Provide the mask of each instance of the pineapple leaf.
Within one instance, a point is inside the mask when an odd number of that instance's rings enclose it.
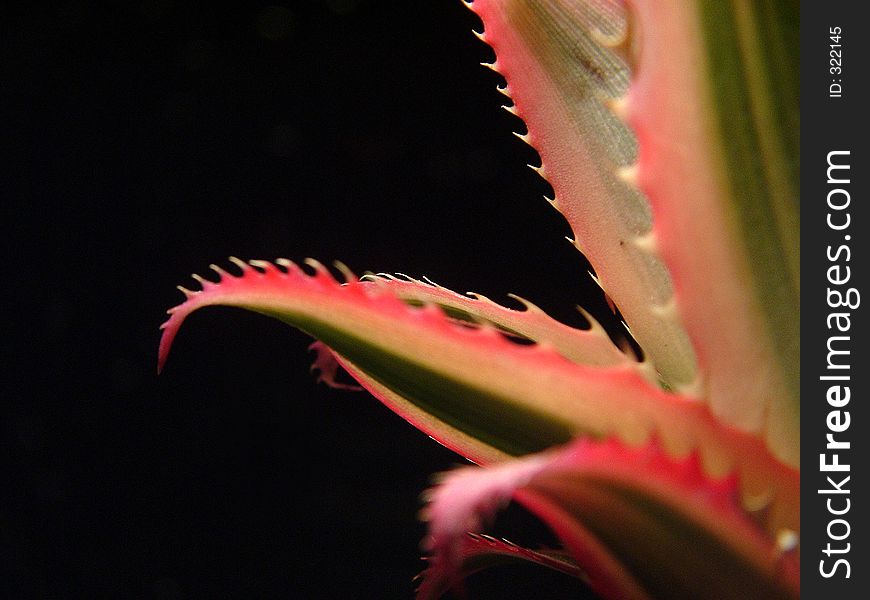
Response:
[[[247,263],[233,259],[240,272],[237,276],[213,266],[221,279],[215,283],[196,276],[202,291],[183,290],[188,300],[171,310],[171,318],[164,324],[158,364],[162,369],[179,328],[188,315],[202,307],[216,305],[235,306],[272,316],[303,330],[328,346],[352,376],[397,412],[435,438],[477,462],[485,463],[502,458],[533,453],[582,435],[600,438],[614,435],[630,443],[642,443],[654,435],[676,456],[698,451],[708,472],[719,473],[736,469],[741,477],[741,489],[745,502],[767,504],[774,532],[782,526],[798,530],[797,492],[800,474],[774,460],[757,438],[720,425],[703,404],[659,389],[642,377],[634,365],[596,366],[577,364],[544,346],[515,344],[493,327],[471,327],[456,323],[434,304],[414,309],[383,286],[359,281],[345,268],[346,283],[340,284],[320,263],[308,261],[315,273],[309,274],[290,261]]]
[[[677,461],[653,443],[630,449],[614,439],[603,441],[578,440],[562,448],[486,469],[468,467],[451,472],[432,493],[425,515],[430,525],[429,545],[433,554],[427,576],[438,582],[450,582],[462,565],[465,530],[480,531],[498,509],[513,499],[532,511],[551,527],[587,575],[593,589],[606,598],[697,597],[736,598],[797,598],[799,591],[799,557],[792,546],[793,536],[784,533],[775,542],[740,505],[737,481],[734,475],[711,480],[704,472],[696,454]]]
[[[627,38],[630,32],[619,2],[551,0],[540,2],[476,0],[468,6],[481,17],[485,29],[480,38],[492,46],[497,58],[492,67],[504,76],[507,84],[503,91],[515,102],[510,110],[527,124],[528,136],[520,136],[539,152],[542,164],[539,172],[552,185],[555,195],[552,204],[564,215],[573,231],[576,245],[594,267],[596,280],[616,304],[636,339],[669,388],[683,389],[694,383],[697,377],[693,349],[672,307],[673,290],[668,272],[648,245],[653,216],[645,198],[620,172],[634,164],[637,149],[631,131],[608,107],[621,98],[629,87],[629,67],[619,55],[601,44]]]
[[[653,238],[673,276],[677,306],[696,351],[703,379],[698,391],[719,418],[741,429],[764,436],[775,454],[791,465],[799,465],[799,295],[798,92],[792,72],[797,72],[798,3],[786,0],[756,4],[737,0],[730,2],[637,2],[637,72],[624,108],[639,140],[637,183],[650,199],[654,215]]]

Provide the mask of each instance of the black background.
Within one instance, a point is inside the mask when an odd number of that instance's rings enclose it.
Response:
[[[473,290],[502,300],[509,291],[528,297],[569,323],[581,323],[572,306],[579,302],[602,319],[608,312],[579,255],[564,239],[568,226],[541,198],[549,188],[523,165],[538,159],[510,133],[523,125],[498,108],[505,100],[495,89],[501,79],[476,63],[491,60],[491,51],[469,33],[480,23],[458,0],[411,2],[343,0],[224,4],[146,0],[110,3],[34,3],[2,18],[3,258],[6,341],[2,448],[5,466],[0,495],[0,549],[5,597],[342,597],[411,598],[420,555],[419,495],[434,473],[462,462],[365,395],[337,392],[313,383],[304,336],[264,317],[217,308],[192,316],[162,377],[155,374],[156,345],[165,309],[181,301],[174,287],[226,257],[343,260],[353,269],[423,274],[458,291]],[[576,583],[530,569],[500,570],[471,580],[472,597],[579,597]],[[537,535],[532,525],[522,525],[514,536]],[[503,526],[525,521],[517,511]]]

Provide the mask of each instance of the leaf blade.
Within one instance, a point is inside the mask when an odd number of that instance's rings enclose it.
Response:
[[[721,425],[701,403],[665,392],[645,380],[633,366],[592,366],[573,363],[549,348],[515,345],[491,328],[473,329],[454,323],[435,306],[415,310],[387,290],[352,279],[341,285],[320,265],[312,276],[285,260],[284,271],[269,263],[253,262],[259,269],[235,260],[242,272],[236,276],[215,267],[221,278],[218,283],[202,280],[202,292],[186,291],[187,301],[172,310],[160,343],[159,364],[164,365],[171,344],[186,317],[202,307],[217,305],[235,306],[276,317],[321,340],[362,373],[420,412],[434,417],[427,432],[438,440],[444,432],[437,428],[445,422],[452,430],[454,449],[484,461],[496,451],[511,456],[532,453],[581,435],[597,438],[615,435],[631,443],[641,443],[656,435],[674,456],[699,451],[706,469],[714,474],[737,469],[746,501],[770,502],[771,526],[799,529],[799,472],[777,462],[758,439]],[[469,439],[474,445],[462,448]]]
[[[628,86],[629,68],[618,55],[602,46],[602,37],[618,38],[628,34],[619,2],[579,2],[559,0],[531,3],[516,1],[476,0],[469,6],[484,22],[483,40],[492,46],[497,58],[493,67],[507,79],[506,93],[515,101],[512,111],[526,123],[530,132],[523,138],[539,152],[542,162],[541,175],[552,185],[555,195],[554,203],[574,231],[575,244],[595,268],[596,279],[619,308],[632,333],[668,386],[681,389],[697,380],[694,351],[675,311],[668,310],[673,294],[669,273],[647,243],[652,220],[647,200],[620,176],[620,168],[632,166],[637,155],[632,133],[606,104],[622,97]]]
[[[745,431],[761,433],[781,460],[799,465],[799,276],[799,232],[798,193],[790,184],[796,171],[797,94],[783,91],[790,84],[771,84],[762,76],[773,50],[765,44],[766,30],[794,29],[794,22],[770,20],[780,15],[749,3],[736,1],[721,3],[636,3],[640,39],[637,75],[627,98],[627,115],[640,140],[637,181],[652,203],[655,216],[654,236],[674,279],[678,308],[694,345],[704,377],[699,394],[707,399],[717,417]],[[786,58],[795,59],[786,36],[781,48]],[[780,9],[794,3],[776,2]]]
[[[667,456],[654,444],[630,449],[615,441],[593,442],[582,439],[556,451],[523,458],[488,470],[468,467],[452,472],[434,492],[427,510],[434,554],[432,575],[448,579],[455,566],[455,544],[466,528],[478,531],[496,510],[513,497],[546,521],[589,575],[593,588],[606,597],[633,598],[660,597],[797,597],[799,588],[799,556],[784,551],[740,508],[735,478],[715,480],[706,477],[694,455],[680,461]]]

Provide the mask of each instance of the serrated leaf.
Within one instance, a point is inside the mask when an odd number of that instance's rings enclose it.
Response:
[[[185,291],[188,300],[172,310],[161,340],[159,365],[163,365],[182,322],[196,309],[214,305],[236,306],[278,318],[314,336],[334,350],[363,385],[374,391],[374,384],[389,393],[397,411],[437,439],[478,462],[536,452],[580,435],[613,436],[638,444],[655,435],[675,455],[698,451],[710,473],[737,469],[744,497],[770,501],[771,526],[799,529],[798,473],[774,461],[758,439],[720,425],[702,404],[664,391],[646,381],[633,365],[600,367],[573,363],[547,347],[516,345],[492,328],[473,328],[455,323],[436,307],[410,307],[385,288],[352,279],[340,285],[323,266],[312,261],[314,275],[308,275],[290,261],[278,261],[284,268],[256,260],[249,264],[234,260],[242,272],[236,276],[214,266],[221,279],[217,283],[200,278],[202,292]]]
[[[523,305],[523,310],[510,309],[474,292],[463,296],[439,285],[409,278],[399,278],[382,274],[364,278],[388,289],[405,302],[439,305],[451,317],[478,323],[488,323],[507,333],[554,349],[567,359],[582,364],[603,366],[636,364],[639,369],[646,373],[649,366],[637,363],[614,345],[601,325],[596,322],[593,317],[581,309],[581,313],[590,324],[588,329],[578,329],[558,322],[532,303],[516,296],[511,297]]]
[[[602,47],[603,40],[617,41],[629,34],[620,2],[579,2],[568,0],[551,0],[539,2],[476,0],[469,6],[484,22],[483,40],[492,46],[497,56],[493,67],[508,81],[504,91],[515,102],[512,111],[525,121],[529,131],[523,138],[540,153],[542,164],[541,173],[555,189],[554,204],[571,224],[576,244],[596,270],[596,279],[618,307],[636,340],[669,386],[679,389],[696,381],[694,352],[675,312],[668,309],[673,293],[669,274],[647,244],[652,219],[646,199],[619,175],[620,169],[634,164],[636,154],[634,137],[625,124],[611,112],[606,103],[620,99],[628,88],[629,68],[617,53]]]

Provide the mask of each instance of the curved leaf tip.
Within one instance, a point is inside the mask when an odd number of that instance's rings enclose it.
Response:
[[[243,307],[251,305],[256,306],[258,302],[280,293],[282,285],[291,282],[297,284],[301,290],[313,293],[339,285],[338,281],[321,262],[310,258],[304,259],[304,264],[311,268],[313,273],[309,275],[297,263],[284,258],[277,259],[273,262],[260,260],[243,261],[234,256],[228,260],[242,272],[237,276],[214,264],[208,266],[217,276],[217,281],[212,281],[197,274],[190,276],[201,286],[201,290],[191,290],[182,286],[177,287],[185,296],[185,302],[168,310],[169,319],[160,326],[162,333],[159,345],[157,369],[158,373],[163,372],[176,336],[183,322],[192,312],[204,306],[218,304]],[[356,282],[358,278],[342,263],[336,261],[335,266],[345,279],[344,283]],[[324,366],[328,369],[332,368],[319,353],[314,366]],[[258,285],[249,285],[254,281]]]

